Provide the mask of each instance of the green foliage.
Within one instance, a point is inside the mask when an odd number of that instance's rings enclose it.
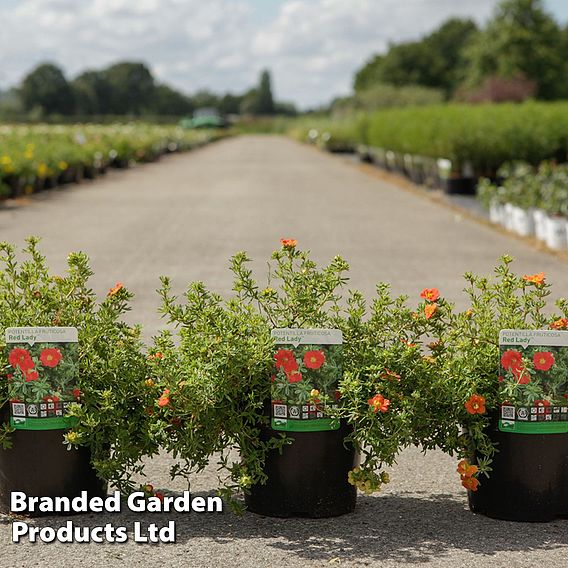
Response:
[[[45,259],[37,249],[38,238],[29,238],[25,252],[27,258],[19,264],[13,245],[0,243],[0,328],[0,362],[2,378],[0,389],[2,401],[5,406],[9,395],[6,375],[8,367],[4,330],[8,327],[33,326],[75,326],[79,333],[78,371],[75,375],[75,385],[82,392],[80,404],[74,404],[69,414],[78,420],[78,424],[61,438],[70,446],[83,445],[90,447],[93,464],[102,478],[124,491],[132,488],[131,475],[142,471],[140,459],[157,451],[150,429],[151,424],[145,409],[149,403],[147,390],[144,382],[148,370],[140,339],[140,329],[121,322],[121,316],[129,309],[128,304],[133,295],[120,285],[113,288],[102,302],[98,303],[87,282],[92,274],[85,253],[71,253],[68,258],[67,275],[50,275]],[[10,445],[9,427],[4,423],[1,442],[5,447]]]
[[[305,401],[316,399],[330,416],[347,421],[353,432],[346,442],[365,455],[364,464],[350,475],[350,480],[364,491],[378,490],[389,477],[379,469],[392,463],[400,449],[412,443],[434,448],[447,434],[436,427],[431,399],[421,393],[428,392],[433,381],[433,357],[422,355],[421,345],[428,335],[439,336],[447,307],[444,302],[426,301],[414,312],[405,306],[405,298],[391,299],[387,285],[379,285],[369,316],[364,298],[356,291],[346,292],[348,264],[336,256],[327,267],[319,269],[306,252],[298,250],[294,242],[284,241],[282,249],[273,253],[265,285],[259,285],[253,276],[246,253],[239,253],[231,259],[234,296],[227,300],[207,290],[202,283],[191,283],[182,302],[172,295],[169,278],[162,278],[162,312],[179,328],[177,340],[166,330],[155,341],[155,395],[162,403],[156,417],[162,445],[182,462],[172,469],[172,475],[185,475],[202,469],[214,453],[220,452],[219,465],[229,476],[220,478],[220,493],[228,498],[236,491],[264,481],[263,463],[267,451],[293,442],[293,435],[279,435],[262,442],[261,431],[270,424],[267,409],[273,385],[281,398]],[[301,382],[291,380],[274,367],[275,346],[270,333],[273,328],[338,328],[343,332],[344,343],[341,349],[328,347],[325,356],[332,372],[322,374],[303,366],[304,353],[317,346],[301,346],[295,353],[302,376]],[[341,366],[343,374],[338,393],[332,387]],[[385,409],[378,411],[371,403],[381,396]]]
[[[478,195],[483,204],[488,208],[492,201],[500,204],[509,203],[527,210],[531,208],[540,208],[553,215],[560,215],[568,218],[568,166],[564,164],[559,165],[553,162],[544,162],[536,169],[525,163],[518,163],[506,164],[498,171],[503,180],[501,184],[494,184],[485,179],[478,189]]]
[[[114,65],[105,70],[104,77],[110,88],[110,107],[105,111],[117,115],[141,115],[147,112],[153,102],[155,91],[154,79],[148,67],[144,63],[130,62],[122,62]]]
[[[565,160],[567,150],[568,106],[564,103],[540,103],[529,102],[519,105],[508,104],[490,105],[450,105],[380,111],[370,115],[367,142],[371,146],[393,151],[437,158],[442,157],[450,159],[457,171],[466,163],[471,164],[476,175],[494,176],[499,167],[507,161],[522,160],[534,165],[544,160],[558,157]]]
[[[354,88],[357,95],[378,85],[385,84],[396,86],[420,86],[438,89],[447,96],[457,87],[459,80],[459,67],[462,63],[462,55],[464,48],[477,32],[477,26],[470,20],[450,19],[433,32],[418,41],[391,45],[385,55],[376,55],[355,74]]]
[[[6,178],[18,178],[24,186],[26,192],[33,192],[36,186],[48,179],[55,180],[71,168],[80,172],[84,170],[103,169],[114,163],[125,165],[131,162],[153,161],[167,150],[187,150],[205,143],[216,138],[218,133],[207,134],[186,130],[179,127],[163,127],[144,124],[117,124],[108,126],[95,125],[53,126],[43,125],[31,126],[1,126],[0,153],[0,190]]]
[[[271,89],[271,82],[269,70],[263,70],[261,73],[258,86],[245,94],[241,103],[240,110],[243,114],[247,114],[261,116],[267,116],[275,114],[275,105]]]
[[[333,116],[352,114],[357,111],[369,112],[385,108],[433,105],[442,103],[444,99],[444,93],[439,89],[414,85],[397,86],[388,84],[375,83],[367,89],[358,91],[353,96],[336,99],[332,104],[330,109]]]
[[[466,49],[465,56],[467,65],[465,73],[466,83],[471,86],[478,86],[489,76],[512,78],[519,76],[536,81],[538,97],[544,99],[562,98],[568,94],[564,45],[561,29],[551,16],[546,13],[541,0],[505,0],[497,6],[494,16],[484,30],[472,38],[471,45]]]
[[[456,454],[472,463],[477,463],[480,473],[489,475],[492,458],[496,450],[488,434],[490,428],[496,419],[496,410],[499,404],[507,398],[523,400],[549,397],[548,393],[540,390],[527,393],[526,385],[517,380],[499,381],[500,367],[499,332],[503,329],[543,329],[558,321],[559,315],[547,316],[547,299],[550,294],[550,287],[542,274],[533,279],[516,275],[510,269],[512,258],[505,256],[495,270],[495,277],[476,276],[468,272],[465,276],[467,283],[466,292],[470,301],[470,307],[462,312],[452,311],[445,326],[441,328],[440,342],[443,347],[439,352],[436,363],[437,371],[433,377],[431,396],[434,405],[438,405],[437,426],[440,432],[447,432],[446,439],[438,442],[439,447],[452,455]],[[465,405],[474,395],[483,397],[485,410],[472,414]],[[559,299],[557,306],[563,318],[568,314],[568,302]]]
[[[19,92],[25,109],[29,111],[35,109],[39,109],[44,115],[53,114],[59,114],[66,115],[73,114],[74,110],[74,99],[73,92],[62,72],[56,65],[49,63],[40,64],[23,79]]]

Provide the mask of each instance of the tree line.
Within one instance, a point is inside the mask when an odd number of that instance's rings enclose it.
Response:
[[[88,70],[69,81],[57,64],[47,62],[39,65],[26,75],[19,86],[3,97],[4,103],[0,102],[0,114],[19,114],[38,119],[49,117],[78,117],[127,116],[143,117],[152,116],[189,116],[196,108],[213,107],[223,114],[242,114],[268,116],[276,114],[297,114],[293,104],[276,102],[272,94],[270,74],[267,70],[261,72],[258,85],[240,94],[227,93],[220,95],[204,89],[190,96],[155,80],[150,69],[144,62],[118,62],[102,70]]]
[[[545,9],[542,0],[505,0],[498,5],[489,21],[482,28],[470,19],[450,19],[433,32],[416,41],[391,44],[385,54],[375,54],[354,74],[354,96],[335,100],[331,108],[346,109],[433,103],[451,99],[472,102],[520,101],[530,98],[549,100],[568,98],[568,27],[560,25]]]

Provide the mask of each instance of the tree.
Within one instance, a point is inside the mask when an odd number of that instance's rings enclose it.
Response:
[[[68,115],[74,113],[74,100],[72,90],[61,69],[55,65],[50,63],[44,63],[39,65],[24,78],[20,87],[20,96],[25,109],[28,111],[40,109],[43,115],[58,114]]]
[[[108,81],[104,72],[96,71],[86,71],[74,79],[71,85],[73,90],[76,103],[75,108],[78,115],[101,115],[108,114],[112,105],[112,88]]]
[[[477,36],[466,51],[467,64],[466,83],[471,89],[481,86],[487,78],[494,77],[505,79],[524,79],[537,82],[537,97],[545,99],[556,98],[565,94],[565,53],[563,49],[565,42],[562,31],[552,17],[546,13],[541,0],[506,0],[497,7],[494,16],[484,31]]]
[[[104,75],[109,85],[111,93],[110,103],[108,111],[111,114],[126,115],[130,114],[139,115],[146,114],[152,105],[155,93],[155,86],[154,79],[149,69],[144,63],[130,62],[122,62],[113,65],[104,71]]]
[[[269,70],[263,70],[261,73],[259,85],[257,92],[256,114],[263,115],[270,115],[275,113],[275,107],[271,87],[271,80]]]
[[[158,115],[167,116],[179,116],[190,115],[194,109],[194,105],[190,98],[166,85],[161,84],[156,86],[151,107],[152,112]]]
[[[261,115],[259,116],[275,114],[275,104],[272,96],[270,75],[268,71],[264,69],[261,73],[258,87],[250,90],[245,94],[241,104],[240,110],[244,114]]]
[[[376,55],[355,74],[354,90],[359,93],[378,85],[386,85],[404,86],[417,85],[444,90],[448,96],[457,85],[460,78],[457,69],[461,63],[463,50],[477,30],[475,23],[470,20],[450,19],[432,33],[417,41],[390,45],[386,55]]]
[[[204,107],[218,108],[220,103],[219,98],[216,94],[206,89],[202,89],[196,93],[191,97],[193,104],[195,108],[206,108]]]
[[[221,99],[219,103],[219,111],[223,114],[238,114],[244,97],[244,95],[235,95],[230,93],[226,93]]]

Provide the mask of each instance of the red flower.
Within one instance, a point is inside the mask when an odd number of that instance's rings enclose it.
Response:
[[[379,411],[383,413],[386,413],[390,404],[390,400],[385,398],[380,394],[376,394],[375,396],[368,400],[368,403],[372,408],[375,413]]]
[[[280,242],[284,249],[285,248],[290,249],[295,248],[297,244],[297,240],[295,239],[286,239],[282,238],[281,240],[280,238]]]
[[[433,303],[429,304],[424,307],[424,312],[426,319],[429,319],[436,313],[437,309],[437,304]]]
[[[164,501],[164,494],[160,492],[155,492],[154,495],[156,497],[162,502]]]
[[[522,366],[522,356],[520,352],[513,350],[507,350],[502,354],[501,359],[501,364],[503,368],[508,370],[513,368]]]
[[[40,356],[40,360],[43,366],[52,368],[57,366],[60,361],[62,357],[61,353],[58,349],[54,348],[46,348],[41,351]]]
[[[18,367],[25,372],[26,370],[33,369],[35,365],[28,350],[20,348],[15,348],[10,351],[9,357],[9,361],[10,365],[14,368]]]
[[[281,349],[276,352],[275,357],[275,362],[276,368],[282,368],[285,372],[294,371],[298,369],[298,364],[295,358],[294,353],[290,350],[285,349]]]
[[[426,288],[421,291],[420,297],[426,299],[427,301],[434,302],[440,297],[439,290],[436,288]]]
[[[24,371],[25,380],[26,382],[30,382],[38,380],[39,376],[38,372],[35,370],[26,370],[28,371]]]
[[[77,388],[73,389],[72,393],[75,398],[78,399],[81,397],[81,390]]]
[[[559,330],[566,329],[568,328],[568,318],[561,318],[557,320],[550,324],[550,328],[553,329]]]
[[[540,273],[532,275],[524,275],[523,278],[526,282],[532,283],[538,286],[543,285],[545,280],[545,276],[544,272],[540,272]]]
[[[544,412],[549,415],[551,411],[551,403],[549,400],[543,399],[541,400],[536,400],[533,402],[533,406],[545,408]]]
[[[325,356],[323,352],[318,350],[314,350],[312,351],[307,351],[304,356],[304,362],[305,366],[309,369],[319,369],[325,362]]]
[[[287,378],[289,383],[296,383],[301,381],[303,377],[302,376],[300,372],[296,370],[293,370],[289,372],[286,372]]]
[[[486,412],[485,403],[485,399],[482,395],[474,394],[468,400],[464,405],[468,413],[473,414],[483,414]]]
[[[514,367],[511,369],[514,376],[517,381],[517,384],[527,384],[531,382],[530,373],[526,369],[526,368],[521,365],[517,366],[519,367]]]
[[[536,352],[533,357],[534,368],[538,370],[544,371],[548,371],[552,367],[555,362],[554,355],[550,352]]]
[[[60,401],[59,397],[58,397],[54,395],[48,395],[43,398],[43,400],[47,402],[51,402],[56,403]]]

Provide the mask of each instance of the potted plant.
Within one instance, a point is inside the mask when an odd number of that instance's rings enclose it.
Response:
[[[191,283],[182,303],[172,294],[170,280],[162,278],[162,311],[179,329],[177,342],[169,330],[161,333],[155,340],[155,394],[159,407],[157,432],[164,432],[163,446],[182,462],[173,466],[172,475],[185,475],[203,468],[213,454],[220,451],[219,466],[229,473],[221,481],[221,494],[230,499],[235,491],[243,490],[249,510],[271,516],[333,516],[353,511],[356,501],[356,487],[370,494],[389,479],[382,467],[392,464],[400,448],[416,441],[412,425],[421,421],[426,409],[416,402],[416,393],[432,371],[431,356],[423,356],[419,344],[426,331],[436,330],[443,307],[435,302],[437,291],[424,291],[425,304],[416,312],[405,306],[403,297],[392,301],[387,285],[380,285],[368,315],[364,298],[357,292],[343,293],[348,265],[339,257],[320,270],[305,251],[298,250],[295,240],[288,239],[273,254],[266,285],[259,285],[252,275],[245,252],[232,257],[235,296],[227,300],[207,290],[203,283]],[[427,445],[436,435],[433,429],[421,438]],[[359,466],[359,453],[365,457]]]
[[[132,295],[120,282],[110,289],[106,298],[99,304],[87,281],[92,274],[85,253],[69,254],[67,275],[51,275],[45,260],[37,248],[38,238],[29,238],[25,252],[28,258],[19,264],[13,245],[0,243],[0,298],[2,378],[0,383],[3,414],[0,457],[0,498],[2,509],[8,510],[10,491],[23,491],[29,496],[78,496],[83,489],[94,494],[104,493],[106,481],[124,491],[134,486],[130,476],[141,471],[140,458],[158,450],[151,433],[146,408],[154,403],[146,385],[148,367],[140,339],[140,330],[121,321]]]
[[[561,410],[566,405],[568,348],[551,345],[568,345],[568,304],[564,299],[557,302],[562,315],[548,316],[547,298],[551,292],[543,274],[516,276],[510,269],[511,257],[504,256],[494,279],[466,274],[467,291],[471,304],[467,311],[450,313],[441,338],[443,346],[437,361],[438,373],[434,386],[440,405],[437,416],[438,428],[448,434],[440,447],[461,458],[457,470],[466,489],[471,510],[491,517],[521,521],[547,521],[568,513],[566,486],[566,448],[568,444],[568,417]]]

